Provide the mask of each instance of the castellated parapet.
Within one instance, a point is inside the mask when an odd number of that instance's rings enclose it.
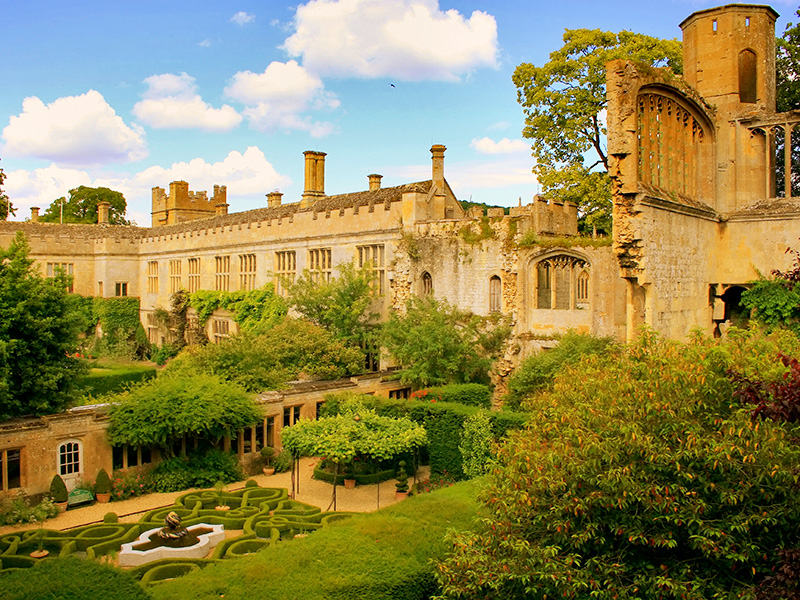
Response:
[[[542,196],[538,195],[533,198],[533,204],[523,207],[515,207],[514,214],[520,210],[530,210],[533,218],[533,229],[537,234],[574,236],[578,234],[578,221],[577,206],[569,201],[565,202],[547,199]]]
[[[168,196],[164,188],[158,187],[152,188],[152,227],[158,227],[211,217],[221,214],[227,214],[227,193],[226,186],[215,185],[213,197],[209,199],[206,191],[193,192],[189,190],[189,184],[184,181],[175,181],[169,184],[170,192]]]

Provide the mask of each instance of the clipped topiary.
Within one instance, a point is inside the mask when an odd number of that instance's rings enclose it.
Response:
[[[261,449],[260,453],[264,461],[265,466],[269,466],[275,453],[275,449],[269,446],[266,446]]]
[[[256,480],[252,479],[248,479],[245,483],[244,487],[247,488],[258,487],[258,483]]]
[[[118,515],[113,512],[109,512],[104,515],[103,520],[104,523],[117,523],[118,521]]]
[[[106,470],[101,468],[98,473],[95,483],[95,493],[102,494],[108,494],[111,492],[112,484],[111,480]]]
[[[67,502],[68,498],[68,491],[65,483],[62,477],[58,474],[56,474],[51,481],[49,492],[54,502],[60,503]]]
[[[397,483],[395,484],[397,493],[404,493],[408,492],[408,478],[407,474],[405,470],[406,462],[401,460],[398,464],[398,469],[396,477]]]

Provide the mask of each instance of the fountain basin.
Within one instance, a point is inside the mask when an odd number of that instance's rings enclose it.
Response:
[[[215,525],[200,523],[186,528],[190,534],[200,530],[210,530],[209,532],[197,534],[198,542],[190,546],[184,547],[177,547],[161,546],[145,550],[136,549],[136,546],[148,544],[151,540],[151,536],[163,529],[159,527],[145,531],[133,542],[122,544],[118,557],[120,567],[130,567],[137,566],[165,558],[202,558],[221,541],[225,539],[224,526],[220,524]]]

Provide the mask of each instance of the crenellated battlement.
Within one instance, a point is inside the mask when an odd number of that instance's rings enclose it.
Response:
[[[556,200],[549,200],[539,194],[533,198],[533,204],[517,208],[528,208],[532,214],[533,220],[533,229],[537,234],[552,235],[564,235],[573,236],[578,234],[578,220],[577,205],[570,202],[563,202]]]
[[[207,191],[190,191],[188,182],[182,181],[175,181],[170,184],[170,192],[167,196],[165,189],[160,187],[152,187],[152,226],[157,227],[206,218],[222,214],[227,214],[227,186],[215,185],[213,197],[209,200]]]

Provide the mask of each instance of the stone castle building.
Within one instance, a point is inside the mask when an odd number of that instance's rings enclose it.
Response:
[[[108,225],[107,211],[100,210],[98,225],[39,224],[34,213],[27,223],[0,223],[0,246],[7,246],[17,230],[25,232],[44,274],[60,266],[74,276],[74,292],[84,295],[140,297],[142,322],[152,342],[161,343],[166,335],[153,319],[156,309],[168,307],[170,295],[178,290],[249,290],[295,277],[308,268],[331,278],[343,262],[372,266],[380,313],[402,308],[410,296],[430,294],[477,314],[504,313],[514,320],[514,338],[503,368],[535,349],[552,345],[554,336],[569,329],[630,340],[644,324],[669,337],[684,338],[694,327],[713,334],[736,314],[740,294],[757,275],[788,266],[785,250],[800,238],[800,206],[793,196],[790,156],[776,163],[775,144],[790,135],[800,113],[775,113],[775,13],[770,7],[735,4],[697,12],[684,21],[684,77],[624,61],[614,61],[607,66],[608,150],[614,197],[613,246],[577,240],[577,208],[536,197],[529,204],[509,209],[463,210],[445,178],[444,146],[433,145],[431,179],[383,188],[380,175],[370,174],[365,190],[328,196],[325,187],[325,153],[305,152],[305,192],[295,202],[284,202],[280,192],[268,193],[264,208],[229,213],[226,186],[215,186],[211,199],[181,181],[153,190],[151,228]],[[41,491],[65,458],[78,456],[78,471],[92,477],[100,467],[140,465],[143,449],[112,449],[99,443],[92,419],[103,421],[102,413],[81,414],[80,426],[55,428],[51,418],[0,426],[1,490],[9,490],[9,451],[19,465],[15,485],[31,492]],[[245,462],[260,441],[271,439],[301,414],[313,417],[318,399],[296,404],[277,396],[264,400],[274,421],[241,433],[232,443]],[[213,342],[234,333],[235,323],[221,311],[210,318],[206,331]],[[405,394],[396,384],[380,383],[377,394]],[[776,190],[776,166],[782,166],[787,184]]]

